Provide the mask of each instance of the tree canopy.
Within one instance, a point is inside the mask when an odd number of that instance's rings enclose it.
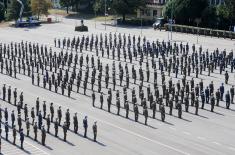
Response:
[[[171,18],[171,13],[177,24],[194,25],[196,25],[195,19],[201,19],[201,26],[206,27],[216,28],[223,29],[229,29],[230,25],[234,25],[235,15],[235,1],[233,0],[225,0],[225,4],[215,5],[209,5],[209,4],[208,0],[170,0],[172,1],[168,1],[164,9],[164,14],[165,18]]]
[[[38,16],[38,19],[41,14],[47,15],[49,14],[48,10],[52,7],[52,4],[50,0],[39,0],[41,1],[37,0],[31,0],[31,5],[32,13]]]
[[[146,3],[146,0],[127,0],[129,1],[125,0],[113,0],[112,3],[112,7],[116,13],[122,15],[123,17],[123,21],[125,21],[125,18],[126,14],[133,13],[134,13],[138,8],[145,7]]]

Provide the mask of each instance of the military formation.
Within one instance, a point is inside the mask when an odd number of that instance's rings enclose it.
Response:
[[[139,117],[144,117],[144,124],[148,126],[148,118],[156,119],[156,113],[160,112],[161,119],[164,123],[167,113],[170,117],[176,111],[178,118],[183,118],[183,112],[187,112],[191,109],[195,109],[195,115],[199,115],[201,110],[209,106],[211,112],[216,111],[216,107],[223,106],[230,110],[230,104],[234,104],[234,81],[232,80],[233,70],[235,66],[235,59],[233,51],[219,50],[209,51],[194,45],[180,43],[160,41],[149,41],[144,37],[140,37],[123,34],[110,33],[108,34],[93,34],[85,36],[79,36],[72,38],[54,39],[54,47],[50,47],[36,43],[27,42],[4,44],[0,43],[0,73],[17,79],[19,75],[27,76],[31,78],[33,86],[43,88],[65,96],[71,98],[75,93],[82,95],[91,99],[91,106],[101,109],[113,114],[120,115],[124,115],[126,119],[130,118],[129,113],[133,113],[135,123],[139,121]],[[64,133],[63,140],[67,141],[67,132],[72,129],[71,125],[73,122],[73,133],[78,134],[78,116],[75,112],[72,121],[70,118],[70,112],[68,108],[64,115],[60,106],[55,109],[55,104],[42,101],[37,97],[35,106],[30,107],[25,103],[23,92],[19,92],[17,88],[13,88],[4,84],[2,88],[2,100],[15,106],[17,110],[17,118],[15,116],[15,111],[11,111],[11,125],[8,124],[8,110],[4,109],[6,140],[8,136],[9,128],[12,128],[13,136],[16,136],[19,131],[21,139],[24,140],[24,133],[28,137],[33,130],[34,141],[38,141],[37,134],[41,130],[41,143],[45,146],[46,136],[54,127],[54,134],[57,138],[60,127]],[[224,76],[224,80],[219,82],[220,86],[216,87],[214,81],[207,83],[202,79],[209,78],[214,74],[220,74]],[[87,138],[88,120],[87,115],[83,120],[84,134]],[[95,121],[92,127],[95,142],[97,137],[97,124]],[[22,127],[23,118],[26,126],[26,131],[24,132]],[[18,129],[15,122],[17,119]],[[15,145],[15,137],[13,143]]]
[[[78,124],[79,122],[77,113],[74,113],[73,120],[72,122],[70,118],[70,112],[68,108],[64,115],[60,105],[57,110],[57,114],[54,114],[56,110],[52,102],[49,104],[50,106],[48,111],[46,101],[43,101],[43,103],[40,103],[39,97],[36,99],[35,106],[30,109],[25,102],[24,107],[20,106],[22,105],[20,98],[23,98],[20,96],[16,96],[17,105],[15,105],[8,100],[5,100],[4,97],[6,96],[11,99],[10,92],[9,90],[6,94],[4,90],[3,93],[2,100],[7,103],[11,104],[17,111],[13,110],[9,112],[8,108],[1,107],[0,112],[0,128],[2,128],[2,124],[4,124],[6,134],[5,138],[8,142],[8,134],[11,128],[13,139],[13,145],[16,145],[16,137],[19,132],[21,147],[23,149],[24,136],[28,137],[32,136],[35,141],[38,141],[38,132],[41,132],[41,144],[45,147],[46,135],[52,132],[50,128],[53,124],[54,132],[54,137],[58,137],[59,130],[63,131],[64,135],[63,140],[67,142],[67,135],[68,129],[78,135]],[[88,118],[86,115],[83,120],[84,134],[85,139],[87,136],[88,122]],[[92,129],[94,136],[94,140],[96,143],[97,131],[97,122],[94,122]],[[70,124],[73,122],[74,130],[71,130]],[[6,85],[4,83],[2,90],[6,89]],[[60,121],[65,120],[63,124]],[[7,124],[11,121],[11,125]],[[33,136],[29,134],[33,132]],[[58,117],[54,119],[54,116]],[[63,118],[63,114],[64,116],[66,118]],[[18,129],[15,127],[18,126]],[[3,118],[4,116],[4,120],[2,120]],[[24,129],[26,130],[24,133]],[[9,117],[10,114],[10,119]]]

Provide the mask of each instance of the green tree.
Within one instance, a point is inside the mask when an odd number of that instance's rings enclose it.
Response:
[[[38,18],[39,18],[41,14],[47,15],[49,14],[48,10],[52,7],[52,4],[50,0],[31,0],[31,5],[32,13],[38,16]]]
[[[3,19],[4,21],[5,15],[5,9],[4,4],[0,2],[0,23]]]
[[[201,18],[202,19],[202,23],[201,24],[206,27],[215,28],[216,28],[218,22],[217,13],[217,8],[214,6],[211,6],[207,7],[207,8],[203,10]]]
[[[16,0],[12,0],[8,6],[7,10],[7,14],[6,15],[7,20],[16,20],[21,17],[20,16],[21,4]],[[24,8],[23,12],[22,17],[27,17],[31,15],[31,9],[29,5],[29,0],[21,0],[24,6]]]
[[[116,13],[120,14],[121,16],[122,14],[123,20],[124,22],[125,20],[126,14],[133,13],[139,8],[143,7],[144,8],[146,4],[146,0],[113,0],[112,3],[112,7]]]
[[[175,19],[177,23],[184,24],[188,24],[193,25],[196,18],[201,18],[202,13],[209,5],[208,0],[169,0],[166,5],[164,9],[164,13],[165,17],[171,18],[171,14],[173,14],[173,18]]]
[[[60,4],[62,7],[66,7],[67,13],[68,15],[69,11],[69,7],[71,7],[73,3],[72,4],[72,0],[60,0]]]

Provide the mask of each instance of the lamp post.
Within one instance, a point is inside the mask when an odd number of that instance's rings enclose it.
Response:
[[[172,30],[173,18],[173,2],[171,5],[171,42],[172,40]],[[172,1],[171,0],[171,2],[172,2]]]
[[[105,0],[105,32],[106,30],[106,18],[107,6],[107,0]]]

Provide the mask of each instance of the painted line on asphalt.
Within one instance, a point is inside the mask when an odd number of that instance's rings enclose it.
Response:
[[[184,131],[183,134],[190,135],[191,135],[191,133]]]
[[[233,147],[228,147],[228,149],[235,151],[235,148]]]
[[[170,129],[175,130],[177,129],[173,127],[169,127]]]
[[[198,136],[197,139],[203,140],[207,140],[205,139],[207,138],[203,137]]]
[[[211,143],[218,145],[222,145],[222,144],[215,141]]]

